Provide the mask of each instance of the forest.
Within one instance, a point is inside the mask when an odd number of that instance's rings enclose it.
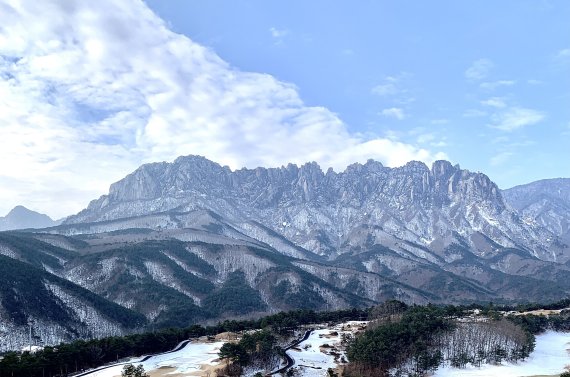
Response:
[[[81,340],[52,347],[47,347],[34,353],[26,352],[11,352],[4,354],[0,364],[0,377],[46,377],[67,376],[73,373],[115,362],[130,356],[136,356],[159,353],[171,350],[182,340],[195,338],[203,336],[212,336],[225,332],[239,332],[247,330],[265,329],[270,333],[281,334],[299,326],[308,324],[367,319],[369,309],[349,309],[344,310],[325,312],[317,312],[310,310],[299,310],[288,312],[283,312],[257,319],[240,321],[228,320],[213,326],[194,325],[186,328],[173,328],[156,331],[117,337],[109,337],[101,339]],[[266,355],[262,353],[248,356],[247,363],[257,362]],[[245,346],[247,351],[251,350],[249,346]],[[239,362],[247,360],[241,358]]]
[[[400,376],[422,376],[444,364],[459,368],[465,367],[468,363],[475,366],[487,363],[498,363],[502,361],[518,361],[527,358],[534,349],[535,341],[534,335],[549,329],[564,331],[570,330],[570,311],[566,310],[557,315],[548,316],[504,314],[509,313],[524,312],[526,308],[536,309],[539,305],[528,305],[516,307],[496,307],[492,304],[484,306],[479,305],[461,306],[414,306],[408,307],[401,303],[393,301],[388,301],[370,310],[371,321],[366,332],[358,335],[348,347],[347,352],[350,362],[344,369],[344,377],[383,376],[393,375]],[[567,299],[563,301],[539,307],[553,309],[562,309],[570,303]]]
[[[389,300],[373,308],[318,312],[311,310],[295,310],[249,320],[227,320],[212,326],[193,325],[185,328],[173,328],[118,337],[77,341],[43,349],[36,352],[11,352],[4,354],[0,364],[0,377],[59,377],[121,360],[127,357],[164,352],[172,349],[182,340],[214,335],[226,332],[243,332],[240,341],[236,343],[226,343],[220,351],[220,357],[228,360],[229,374],[239,376],[243,367],[249,365],[267,365],[284,356],[279,341],[301,326],[326,323],[331,324],[357,320],[369,320],[368,329],[348,341],[347,352],[349,362],[344,371],[345,377],[384,376],[391,370],[402,376],[420,376],[444,363],[459,367],[470,363],[474,364],[507,360],[519,360],[528,356],[534,347],[534,335],[547,329],[570,330],[570,311],[566,310],[557,315],[546,316],[503,314],[509,312],[523,311],[527,307],[497,307],[492,304],[463,306],[409,305],[393,300]],[[543,308],[562,308],[570,302],[565,301],[539,307]],[[248,330],[260,331],[244,333]]]

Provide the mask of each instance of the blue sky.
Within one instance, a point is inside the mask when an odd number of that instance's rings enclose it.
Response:
[[[232,168],[268,166],[317,161],[322,167],[343,170],[348,164],[373,158],[389,166],[400,166],[413,159],[429,164],[442,157],[469,169],[486,173],[503,188],[543,178],[570,177],[570,39],[570,2],[564,1],[326,1],[271,1],[109,0],[66,2],[55,0],[0,0],[0,173],[0,215],[20,203],[58,218],[78,211],[144,162],[171,161],[180,155],[199,154]]]
[[[445,152],[450,159],[466,168],[486,172],[503,188],[542,178],[570,176],[570,53],[570,1],[367,1],[352,2],[330,1],[168,1],[150,0],[148,5],[172,26],[174,31],[185,34],[197,42],[212,48],[224,59],[243,70],[267,73],[297,86],[304,101],[310,105],[327,107],[345,121],[351,131],[384,135]],[[479,61],[480,70],[473,78],[466,77],[466,71]],[[508,118],[523,125],[500,126]]]

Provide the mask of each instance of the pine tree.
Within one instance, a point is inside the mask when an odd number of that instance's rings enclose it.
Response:
[[[131,364],[127,364],[129,365],[125,365],[121,374],[122,377],[150,377],[145,371],[142,365],[140,365],[136,367]]]

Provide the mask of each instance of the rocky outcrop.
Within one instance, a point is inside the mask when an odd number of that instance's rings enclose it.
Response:
[[[312,252],[332,259],[341,254],[365,248],[367,243],[381,244],[387,235],[424,246],[437,253],[454,243],[466,243],[477,256],[492,251],[491,245],[520,249],[537,258],[555,261],[564,261],[570,258],[567,247],[549,229],[525,221],[516,210],[507,205],[499,188],[484,174],[471,172],[445,161],[436,161],[431,169],[421,162],[413,161],[401,167],[389,168],[376,161],[350,165],[344,172],[324,171],[315,163],[307,163],[300,167],[291,164],[278,168],[243,169],[234,171],[199,156],[178,157],[173,163],[159,163],[144,165],[120,181],[113,184],[108,194],[90,203],[87,209],[67,219],[67,224],[105,221],[168,211],[212,210],[239,228],[241,224],[253,221],[263,224],[295,244]],[[355,230],[363,227],[382,230],[382,235],[375,231],[360,241],[352,238]]]

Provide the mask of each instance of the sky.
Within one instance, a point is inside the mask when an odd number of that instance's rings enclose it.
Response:
[[[429,163],[442,158],[469,170],[485,172],[502,189],[544,178],[570,177],[570,2],[564,0],[444,1],[326,1],[110,0],[87,1],[57,0],[0,0],[0,215],[20,204],[57,218],[78,212],[92,200],[107,192],[109,186],[144,163],[173,160],[180,155],[199,154],[233,169],[316,161],[323,167],[341,171],[349,164],[375,158],[388,166],[400,166],[413,159]]]

